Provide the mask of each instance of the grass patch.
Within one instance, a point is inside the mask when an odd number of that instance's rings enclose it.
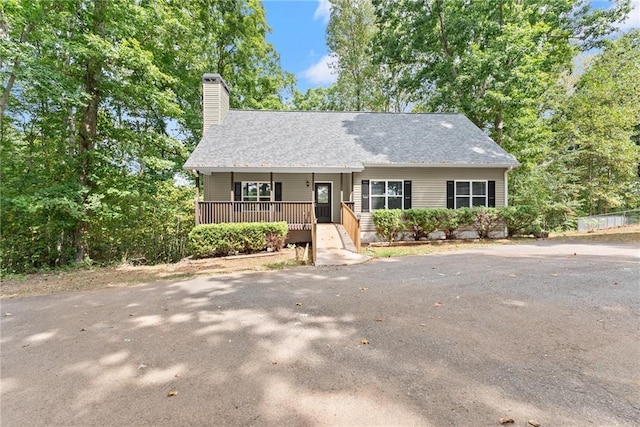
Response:
[[[609,242],[636,243],[640,242],[640,232],[622,232],[614,233],[616,232],[600,233],[596,232],[592,233],[579,233],[570,232],[566,233],[553,234],[550,238],[558,240],[571,240],[588,241]]]
[[[304,261],[298,260],[284,260],[286,261],[282,261],[270,263],[265,264],[264,267],[269,270],[282,270],[286,268],[298,267],[303,266],[305,265]]]
[[[364,253],[375,258],[380,258],[404,256],[417,255],[428,255],[428,254],[466,249],[499,245],[512,243],[504,240],[495,240],[493,241],[479,241],[481,242],[469,241],[437,242],[424,242],[424,244],[414,244],[407,246],[370,246],[365,249]]]

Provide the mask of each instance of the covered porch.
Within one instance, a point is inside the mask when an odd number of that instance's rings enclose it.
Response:
[[[289,230],[289,237],[293,242],[308,241],[316,244],[316,224],[323,223],[342,225],[357,251],[360,251],[360,220],[354,211],[353,192],[353,173],[329,171],[304,173],[278,170],[269,172],[247,171],[211,172],[195,171],[195,224],[237,223],[242,222],[286,222]]]

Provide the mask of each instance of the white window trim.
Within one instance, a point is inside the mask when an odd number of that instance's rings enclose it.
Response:
[[[381,210],[388,209],[388,182],[401,182],[401,193],[399,197],[401,201],[401,207],[400,209],[404,210],[404,184],[406,180],[402,179],[369,179],[369,211],[372,212],[376,210]],[[373,198],[382,198],[383,196],[373,194],[373,182],[385,182],[385,191],[384,198],[385,202],[384,205],[386,207],[376,209],[373,205]],[[393,197],[398,197],[397,195]]]
[[[241,201],[246,202],[261,202],[259,193],[260,185],[265,184],[269,185],[269,194],[270,202],[273,190],[271,183],[272,182],[264,181],[241,181],[241,196]],[[245,200],[245,197],[244,192],[245,184],[256,184],[258,188],[258,192],[256,196],[257,200]]]
[[[483,197],[480,195],[475,196],[473,193],[473,182],[483,182],[485,185],[485,190],[484,199],[485,197],[484,207],[488,207],[489,190],[488,185],[489,180],[454,180],[454,208],[457,209],[463,207],[473,207],[473,197]],[[462,195],[459,197],[469,197],[470,205],[464,206],[458,206],[457,184],[459,182],[469,183],[470,187],[470,195]]]

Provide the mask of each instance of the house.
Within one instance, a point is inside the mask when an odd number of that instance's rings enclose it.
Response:
[[[203,79],[203,137],[183,167],[196,175],[196,223],[285,220],[289,223],[291,241],[308,239],[314,223],[343,223],[354,241],[361,238],[365,241],[376,239],[371,213],[378,208],[458,208],[462,206],[502,206],[507,204],[507,172],[519,163],[462,114],[267,111],[229,110],[229,88],[219,74],[204,74]],[[203,182],[201,198],[200,178]]]

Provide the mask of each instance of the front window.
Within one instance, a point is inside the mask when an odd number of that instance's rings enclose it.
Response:
[[[384,209],[403,209],[403,181],[399,181],[383,180],[375,181],[371,180],[371,210]]]
[[[242,185],[242,201],[270,201],[271,193],[271,187],[270,183],[256,182],[244,182]]]
[[[271,187],[270,183],[258,182],[242,182],[242,201],[247,202],[269,202],[271,199]],[[250,205],[244,207],[250,210],[255,210],[257,205]],[[262,206],[261,209],[268,209],[268,206]]]
[[[455,207],[460,208],[464,207],[487,206],[487,181],[455,181]]]

